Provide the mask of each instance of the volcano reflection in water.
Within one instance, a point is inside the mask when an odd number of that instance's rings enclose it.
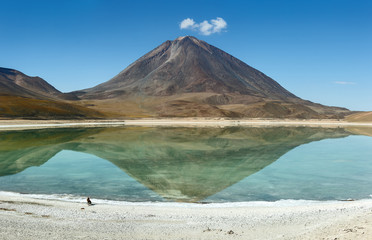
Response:
[[[31,166],[40,166],[37,177],[35,174],[23,182],[24,189],[15,189],[19,191],[33,193],[32,189],[39,187],[41,192],[50,194],[59,193],[56,189],[65,189],[60,185],[74,185],[63,193],[80,195],[85,194],[89,188],[99,188],[105,198],[115,198],[122,200],[127,200],[125,196],[131,193],[125,193],[122,198],[118,192],[116,197],[112,197],[103,191],[112,187],[110,183],[111,174],[109,170],[102,176],[102,167],[90,168],[94,161],[90,165],[86,163],[81,171],[96,171],[102,181],[93,178],[94,172],[88,178],[84,178],[84,172],[79,178],[79,161],[72,159],[64,160],[71,165],[64,167],[60,164],[56,169],[46,168],[45,171],[56,171],[41,174],[42,167],[58,153],[65,150],[90,154],[111,162],[112,169],[120,169],[132,178],[157,194],[167,201],[195,202],[205,199],[223,190],[268,166],[289,151],[300,145],[329,138],[341,138],[351,135],[348,131],[338,128],[277,127],[257,128],[253,127],[249,128],[234,127],[224,128],[162,128],[125,127],[121,128],[76,128],[10,131],[1,132],[0,139],[0,186],[0,190],[12,191],[11,187],[17,182],[16,176],[27,175],[27,171],[31,171]],[[35,178],[41,179],[36,186],[31,187]],[[73,165],[75,174],[68,174]],[[64,176],[63,184],[57,175]],[[49,187],[45,186],[39,182],[45,182]],[[42,181],[44,175],[49,177]],[[65,178],[71,175],[70,179]],[[97,197],[101,194],[96,193]]]

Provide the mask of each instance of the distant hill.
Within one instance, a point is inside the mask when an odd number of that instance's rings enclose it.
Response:
[[[62,93],[47,82],[43,79],[39,77],[32,77],[28,76],[21,72],[13,69],[3,68],[0,67],[0,93],[4,94],[42,99],[48,98],[49,99],[77,100],[77,97],[72,94],[68,94]]]
[[[16,70],[5,68],[0,68],[0,117],[5,118],[10,118],[19,117],[23,118],[52,119],[88,118],[94,118],[103,117],[103,115],[95,110],[89,109],[85,107],[70,103],[65,100],[78,99],[72,94],[63,94],[41,78],[28,76]]]
[[[329,107],[303,100],[286,90],[278,83],[264,74],[225,52],[194,37],[187,36],[165,42],[136,61],[110,80],[92,88],[74,92],[73,93],[85,101],[92,102],[97,110],[119,113],[125,116],[188,117],[254,117],[277,118],[341,118],[350,112],[344,108]]]

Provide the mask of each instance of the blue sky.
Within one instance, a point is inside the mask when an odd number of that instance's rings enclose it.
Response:
[[[108,80],[124,69],[131,63],[166,40],[173,40],[179,36],[192,35],[209,43],[227,52],[276,80],[284,87],[301,98],[327,105],[347,107],[352,110],[372,110],[372,0],[345,0],[273,1],[266,0],[248,1],[192,1],[160,1],[58,0],[0,0],[1,11],[0,18],[0,66],[17,69],[28,75],[42,77],[58,89],[65,92],[92,87]],[[227,23],[225,27],[206,36],[198,27],[205,21],[210,24],[219,17]],[[181,22],[189,17],[198,25],[180,30]]]

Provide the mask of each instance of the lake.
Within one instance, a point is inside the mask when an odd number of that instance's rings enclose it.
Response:
[[[79,197],[135,202],[224,202],[275,201],[283,199],[306,200],[337,200],[370,198],[372,193],[372,137],[361,134],[367,129],[348,128],[294,127],[247,127],[201,128],[149,127],[115,127],[111,128],[62,128],[0,132],[0,191],[43,195]]]

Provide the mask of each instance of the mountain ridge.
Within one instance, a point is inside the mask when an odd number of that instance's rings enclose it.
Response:
[[[0,68],[0,95],[4,98],[9,95],[16,102],[20,102],[17,106],[9,107],[3,102],[0,109],[7,109],[8,115],[21,117],[25,114],[35,117],[40,116],[56,117],[67,116],[69,107],[75,116],[98,116],[108,118],[114,118],[173,117],[218,117],[241,118],[298,118],[302,119],[319,118],[342,118],[351,113],[348,109],[337,107],[330,107],[308,101],[300,98],[288,91],[277,82],[263,73],[222,50],[192,36],[183,36],[172,41],[167,40],[138,59],[109,80],[91,88],[65,93],[60,92],[44,80],[38,77],[30,77],[16,70],[4,68]],[[48,101],[53,101],[52,105],[59,108],[57,115],[50,115],[46,106]],[[29,108],[33,108],[32,102],[38,106],[38,110],[32,111],[25,109],[25,104]],[[77,107],[87,114],[80,115]],[[27,98],[34,100],[26,104]]]

